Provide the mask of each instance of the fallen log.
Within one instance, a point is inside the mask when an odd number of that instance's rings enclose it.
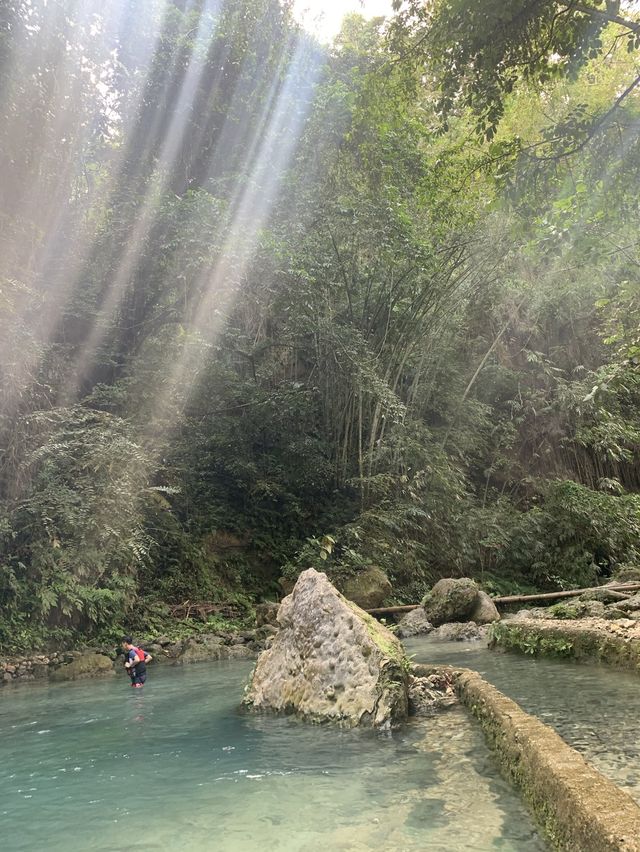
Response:
[[[421,605],[419,604],[415,604],[413,605],[403,605],[369,609],[365,610],[368,614],[375,615],[381,615],[408,612],[417,608]]]
[[[529,595],[517,595],[497,597],[492,599],[495,605],[502,605],[535,601],[561,599],[572,597],[576,597],[586,592],[599,591],[605,591],[620,592],[640,590],[640,583],[628,583],[626,584],[615,584],[562,591],[546,593],[541,593]]]
[[[613,583],[608,585],[545,593],[539,593],[527,595],[500,596],[492,598],[493,603],[497,606],[520,603],[549,600],[558,600],[578,596],[586,592],[605,590],[614,593],[632,592],[640,590],[640,582],[634,583]],[[404,613],[418,608],[420,604],[402,605],[369,609],[365,611],[374,616]],[[626,599],[628,595],[620,594],[620,600]]]

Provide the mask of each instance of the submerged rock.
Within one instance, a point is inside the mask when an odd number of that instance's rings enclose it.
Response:
[[[280,630],[273,638],[270,648],[260,655],[242,703],[251,710],[292,714],[313,722],[336,722],[349,727],[360,725],[382,727],[406,718],[408,710],[407,686],[408,661],[400,643],[392,633],[340,594],[323,574],[309,568],[299,576],[292,594],[282,601],[278,615]]]
[[[344,596],[363,609],[374,609],[381,606],[386,598],[392,593],[392,586],[386,574],[379,567],[370,566],[344,582],[341,589]]]
[[[51,679],[55,681],[64,681],[113,675],[115,672],[113,661],[105,655],[88,653],[78,657],[71,662],[60,667],[51,674]]]
[[[435,673],[427,676],[411,676],[409,683],[409,713],[413,716],[427,716],[454,704],[458,701],[454,687],[454,679],[453,674]]]
[[[500,615],[495,604],[491,598],[486,592],[479,590],[477,596],[474,608],[472,612],[469,620],[481,625],[488,624],[500,620]]]
[[[402,638],[407,638],[418,635],[423,635],[429,633],[434,629],[432,624],[428,620],[424,608],[421,606],[408,612],[398,623],[397,635]]]
[[[479,590],[477,585],[473,580],[466,578],[446,578],[438,581],[424,599],[422,603],[428,620],[436,626],[450,622],[465,622],[470,620],[476,604]]]

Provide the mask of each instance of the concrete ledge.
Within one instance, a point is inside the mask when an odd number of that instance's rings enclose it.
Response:
[[[504,773],[520,788],[554,848],[571,852],[640,852],[640,808],[632,798],[588,764],[580,754],[568,745],[548,726],[526,713],[514,702],[485,681],[475,672],[464,670],[456,673],[456,687],[461,700],[479,720],[489,744],[496,754]]]
[[[538,656],[572,658],[579,661],[600,662],[616,668],[640,672],[640,639],[630,633],[624,622],[617,623],[600,619],[590,619],[586,622],[563,620],[509,620],[492,626],[490,636],[490,646]]]

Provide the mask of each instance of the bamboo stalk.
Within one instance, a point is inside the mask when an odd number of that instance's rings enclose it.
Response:
[[[406,605],[386,607],[369,609],[365,610],[368,614],[375,615],[393,614],[394,613],[407,612],[418,608],[421,604],[417,604],[413,605]]]

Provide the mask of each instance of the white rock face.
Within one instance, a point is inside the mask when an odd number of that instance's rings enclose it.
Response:
[[[402,646],[392,633],[338,593],[324,574],[309,568],[300,575],[292,593],[282,601],[278,614],[280,629],[269,648],[260,655],[243,703],[254,711],[295,714],[311,722],[335,722],[347,727],[361,726],[384,727],[407,718],[407,662]]]

